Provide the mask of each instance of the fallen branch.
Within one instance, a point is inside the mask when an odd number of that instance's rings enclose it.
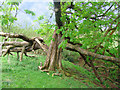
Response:
[[[89,56],[90,56],[100,59],[107,61],[109,61],[115,63],[120,63],[120,59],[119,61],[118,58],[112,57],[107,56],[94,53],[81,48],[78,46],[77,45],[75,46],[69,43],[67,43],[66,47],[67,45],[66,49],[69,49],[67,50],[72,49],[73,49],[81,53],[82,54]]]
[[[20,58],[20,62],[22,60],[23,52],[26,56],[29,56],[25,54],[27,52],[34,51],[38,49],[42,49],[47,52],[45,53],[47,53],[48,46],[44,44],[44,43],[43,39],[39,37],[35,37],[29,38],[21,34],[12,34],[8,33],[0,32],[0,36],[2,36],[8,38],[18,38],[24,40],[23,42],[19,42],[13,41],[9,42],[5,41],[8,39],[4,40],[4,43],[2,43],[2,46],[8,46],[9,48],[1,50],[3,54],[3,52],[5,52],[4,57],[7,53],[8,54],[11,52],[17,52],[17,56],[19,59],[19,57],[18,53],[21,52]],[[39,44],[38,42],[39,40]]]
[[[9,45],[18,46],[16,47],[25,46],[23,45],[28,46],[31,44],[29,43],[24,41],[22,42],[18,42],[13,41],[9,42],[4,42],[2,46],[7,46]]]
[[[21,34],[12,34],[8,33],[0,32],[0,36],[11,38],[19,38],[23,40],[28,42],[32,42],[33,40]]]
[[[27,42],[6,42],[2,45],[11,45],[15,46],[14,48],[10,48],[9,52],[21,52],[23,50],[24,52],[28,52],[33,50],[42,49],[47,53],[48,51],[49,46],[48,48],[48,46],[44,44],[44,42],[42,38],[38,37],[29,38],[21,34],[12,34],[0,32],[0,36],[2,36],[12,38],[19,38],[24,40],[25,41]],[[80,53],[82,54],[80,55],[85,55],[94,57],[100,59],[107,61],[109,61],[115,63],[120,63],[120,60],[119,62],[118,58],[112,57],[107,56],[98,54],[91,52],[88,51],[79,47],[81,46],[77,44],[72,45],[74,44],[71,43],[67,43],[67,45],[66,49],[69,50],[74,50]],[[25,46],[26,44],[25,50],[22,49],[22,48],[24,44]],[[18,46],[22,46],[22,47],[16,47]]]
[[[13,45],[9,45],[11,46],[8,46],[4,54],[2,55],[4,56],[8,53],[9,54],[10,53],[10,49],[13,48]]]
[[[25,51],[25,46],[23,46],[22,49],[20,57],[20,61],[22,61],[23,55],[23,54]]]
[[[48,46],[44,45],[36,38],[35,37],[35,41],[41,46],[43,50],[47,53],[48,49]]]
[[[25,56],[30,57],[37,57],[34,55],[27,55],[26,51],[25,54],[24,52]]]

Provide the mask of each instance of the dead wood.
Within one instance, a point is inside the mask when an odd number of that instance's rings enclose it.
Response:
[[[2,43],[0,43],[0,58],[2,55]]]
[[[22,49],[20,57],[20,61],[22,61],[23,55],[23,54],[25,51],[25,46],[23,46]]]
[[[19,38],[25,41],[21,42],[16,42],[14,41],[8,42],[4,40],[4,43],[1,44],[1,46],[7,46],[7,48],[2,49],[2,53],[4,52],[3,56],[6,56],[4,55],[8,54],[8,63],[10,63],[9,53],[10,54],[12,52],[17,52],[17,60],[18,58],[21,62],[22,61],[23,55],[24,53],[26,56],[33,57],[28,55],[27,56],[27,52],[29,52],[34,51],[38,49],[42,49],[46,54],[47,52],[47,58],[45,63],[43,67],[42,64],[42,62],[38,68],[39,69],[45,72],[49,72],[49,70],[54,70],[54,66],[55,67],[59,69],[60,66],[62,69],[61,58],[61,53],[58,52],[62,52],[62,48],[58,49],[57,46],[58,46],[60,42],[57,41],[60,41],[58,36],[54,31],[53,37],[55,41],[51,41],[51,45],[49,47],[45,44],[43,39],[39,37],[37,37],[29,38],[21,34],[11,34],[0,32],[0,36],[6,37],[9,38]],[[96,68],[101,68],[101,67],[95,66],[94,66],[92,58],[89,63],[88,60],[87,62],[86,56],[89,56],[97,58],[103,60],[108,61],[114,63],[120,67],[120,60],[117,59],[119,58],[115,58],[114,55],[111,54],[109,50],[106,51],[113,57],[102,55],[92,52],[89,51],[81,48],[79,47],[83,45],[82,44],[76,43],[74,43],[70,42],[69,38],[64,38],[67,39],[68,39],[68,44],[67,42],[65,50],[66,49],[72,51],[78,52],[81,55],[85,62],[88,66],[92,67],[93,70],[97,78],[100,80],[100,81],[102,85],[103,81],[99,75]],[[21,52],[20,56],[20,60],[19,57],[19,52]],[[105,48],[101,46],[100,46],[100,48]],[[60,75],[58,74],[53,74],[56,75]],[[106,68],[104,67],[102,67],[102,68]],[[57,59],[56,57],[57,55]]]
[[[21,42],[18,42],[13,41],[9,42],[5,42],[4,41],[3,46],[13,45],[14,46],[20,47],[21,45],[21,47],[25,45],[25,46],[29,46],[29,43],[25,41]]]
[[[48,46],[44,45],[40,42],[38,38],[35,38],[35,41],[41,46],[43,50],[47,53],[48,50]]]
[[[81,52],[80,53],[85,55],[94,57],[100,59],[107,61],[109,61],[115,63],[120,63],[120,59],[119,61],[118,58],[106,56],[104,55],[102,55],[88,51],[84,49],[83,49],[76,45],[76,46],[69,43],[68,42],[66,46],[68,46],[66,48],[67,50],[72,49],[76,50],[77,52]]]
[[[19,54],[18,53],[21,52],[20,59],[21,62],[22,58],[22,57],[24,53],[27,57],[29,55],[26,55],[26,52],[29,52],[34,51],[38,49],[42,49],[43,50],[47,53],[48,46],[44,44],[44,43],[43,39],[39,37],[35,37],[29,38],[24,35],[20,34],[12,34],[8,33],[0,32],[0,36],[6,37],[7,39],[3,41],[5,42],[2,43],[2,46],[6,47],[5,46],[9,48],[4,48],[2,51],[3,54],[4,52],[3,56],[5,56],[5,55],[10,53],[13,52],[17,52],[17,59],[18,57],[19,59]],[[14,41],[8,42],[7,41],[8,38],[18,38],[24,40],[23,42],[18,42]]]
[[[0,32],[0,36],[2,36],[12,38],[19,38],[24,40],[24,42],[12,42],[14,41],[10,42],[4,42],[2,46],[8,46],[13,45],[11,48],[7,49],[3,49],[2,52],[7,52],[5,53],[12,52],[21,52],[23,50],[23,52],[31,52],[33,50],[41,49],[47,53],[48,51],[49,53],[48,48],[49,48],[45,43],[44,45],[44,40],[42,38],[38,37],[29,38],[21,34],[12,34]],[[80,48],[80,45],[69,43],[68,42],[65,49],[75,51],[81,53],[81,55],[90,56],[100,59],[107,61],[109,61],[115,63],[120,63],[120,60],[119,62],[118,58],[106,56],[104,55],[102,55],[88,51],[84,49]],[[24,51],[23,48],[21,47],[25,46]],[[33,44],[34,42],[34,46]]]
[[[2,55],[4,56],[8,53],[9,54],[10,53],[10,49],[14,47],[15,46],[11,45],[9,46],[8,46],[4,54]]]
[[[0,36],[11,38],[19,38],[23,40],[28,42],[32,42],[33,40],[32,39],[25,36],[21,34],[12,34],[8,33],[0,32]]]
[[[35,42],[35,38],[36,38],[43,43],[44,43],[42,38],[38,37],[35,37],[29,38],[22,34],[12,34],[8,33],[0,32],[0,36],[6,37],[9,38],[18,38],[23,40],[24,41],[31,43],[33,43],[34,40]]]

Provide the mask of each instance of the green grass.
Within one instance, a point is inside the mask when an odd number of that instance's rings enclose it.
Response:
[[[7,55],[6,57],[2,57],[2,88],[91,88],[98,87],[91,81],[95,79],[93,74],[89,72],[83,68],[75,65],[67,61],[64,61],[62,62],[65,69],[69,72],[71,72],[72,76],[70,77],[66,77],[65,75],[59,76],[53,76],[52,78],[52,74],[51,72],[49,76],[46,72],[39,71],[38,68],[39,64],[40,66],[40,62],[42,62],[44,63],[46,57],[44,56],[39,56],[35,58],[25,57],[24,55],[22,62],[17,61],[16,55],[14,56],[10,56],[10,64],[8,64],[7,59]],[[68,67],[68,71],[67,69]]]

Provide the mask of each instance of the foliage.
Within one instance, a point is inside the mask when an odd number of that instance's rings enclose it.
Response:
[[[21,0],[20,0],[16,2],[12,2],[9,0],[5,0],[7,1],[2,2],[0,9],[2,9],[0,11],[2,14],[1,16],[0,14],[0,19],[2,27],[7,27],[9,29],[8,27],[12,26],[10,25],[14,23],[14,21],[18,20],[17,19],[16,17],[17,13],[16,15],[17,11],[14,16],[14,14],[12,14],[12,13],[18,10],[19,3],[21,3]]]
[[[73,62],[74,63],[78,63],[80,61],[78,60],[80,56],[79,55],[77,52],[67,51],[69,50],[64,50],[62,53],[62,58],[66,61]]]
[[[35,16],[35,13],[33,11],[27,10],[23,10],[27,13],[25,14],[32,14],[30,15]]]
[[[20,4],[22,1],[23,0],[18,0],[14,1],[14,2],[10,0],[5,0],[7,1],[1,2],[0,11],[2,14],[1,13],[0,17],[1,24],[2,26],[1,25],[3,33],[7,28],[8,32],[10,32],[10,31],[13,26],[15,22],[13,21],[17,21],[17,16],[19,8],[18,8]],[[24,10],[26,14],[32,14],[30,15],[35,16],[35,13],[32,11],[28,10]]]
[[[45,41],[45,42],[49,47],[50,42],[52,39],[52,35],[54,31],[54,28],[57,27],[53,24],[48,24],[47,21],[49,21],[45,18],[44,17],[43,15],[41,16],[39,16],[37,21],[36,19],[34,22],[38,22],[40,24],[38,29],[35,30],[35,32],[39,34]],[[44,19],[44,22],[42,23],[39,21],[43,20]]]
[[[115,31],[111,37],[108,34],[105,38],[103,35],[107,32],[107,29],[111,27],[111,28],[115,28],[118,22],[114,22],[113,20],[115,20],[117,16],[118,18],[117,10],[116,8],[118,7],[116,3],[112,2],[111,3],[105,2],[73,2],[72,6],[73,5],[75,5],[71,8],[69,8],[67,7],[71,5],[71,2],[67,2],[63,4],[62,5],[62,15],[61,19],[64,23],[64,27],[57,31],[62,31],[63,37],[70,37],[70,41],[76,43],[82,43],[83,45],[82,47],[86,49],[88,48],[92,48],[96,46],[97,45],[102,42],[102,45],[107,48],[111,48],[109,49],[116,47],[118,46],[117,41],[114,41],[118,39],[118,34],[117,36],[118,29],[116,30]],[[109,7],[113,6],[112,7],[112,8]],[[111,8],[110,9],[110,10],[107,9]],[[113,21],[113,25],[112,23]],[[109,42],[108,40],[109,38]]]
[[[119,17],[117,9],[118,7],[118,3],[112,2],[64,2],[66,3],[61,3],[62,8],[62,14],[61,21],[63,21],[64,25],[64,27],[63,27],[56,32],[58,33],[62,32],[62,38],[68,37],[70,38],[70,42],[75,43],[82,43],[82,47],[80,47],[86,49],[89,51],[96,52],[96,53],[105,55],[109,56],[113,56],[114,53],[114,57],[118,57],[118,41],[117,43],[118,35],[118,27],[119,23],[117,20],[120,16]],[[115,82],[115,78],[119,77],[118,76],[117,68],[115,68],[115,67],[116,66],[109,62],[104,62],[98,63],[95,58],[94,58],[87,56],[87,62],[91,63],[90,62],[91,59],[92,61],[92,63],[95,59],[94,66],[99,66],[104,65],[106,68],[109,67],[114,67],[114,69],[114,70],[109,73],[110,75],[109,77],[113,79]],[[63,48],[65,48],[66,41],[61,43],[63,44],[61,45],[59,45]],[[104,48],[100,48],[101,45]],[[100,76],[100,72],[98,69],[99,74]],[[116,74],[113,77],[112,75]],[[103,73],[102,71],[101,69],[101,73]],[[99,61],[101,61],[100,59]],[[107,67],[105,66],[107,65]],[[112,78],[114,77],[114,79]],[[111,52],[108,52],[109,51]]]

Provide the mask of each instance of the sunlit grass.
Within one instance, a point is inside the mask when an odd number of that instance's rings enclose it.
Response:
[[[88,71],[78,66],[76,66],[71,63],[67,61],[63,61],[63,64],[64,68],[70,68],[78,71],[82,73],[80,74],[86,78],[81,77],[85,80],[78,80],[73,77],[74,76],[79,77],[76,75],[74,75],[70,77],[66,77],[65,75],[59,76],[53,76],[52,78],[52,74],[51,72],[49,76],[46,72],[39,71],[38,67],[40,64],[40,62],[42,62],[44,63],[46,57],[44,56],[39,56],[35,58],[23,57],[23,61],[21,62],[18,61],[15,54],[15,56],[10,56],[10,65],[7,61],[7,55],[6,57],[2,57],[2,87],[5,88],[81,88],[98,87],[91,83],[89,79],[91,79],[94,78],[90,75],[94,75],[90,73],[89,74],[87,77],[86,73],[87,75],[88,73]],[[91,77],[90,78],[88,77],[89,76]],[[83,72],[80,71],[82,70]],[[81,78],[80,76],[79,78]]]

